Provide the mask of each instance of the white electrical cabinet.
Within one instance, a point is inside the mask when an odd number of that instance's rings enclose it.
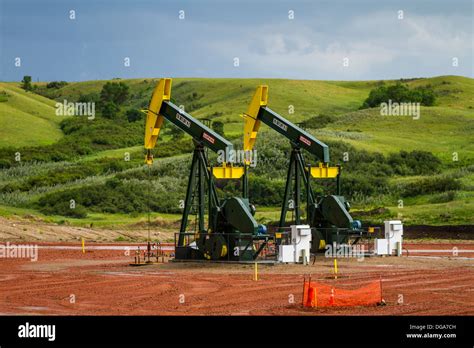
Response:
[[[400,256],[402,252],[403,230],[403,223],[399,220],[393,220],[389,221],[384,221],[384,231],[385,239],[375,239],[374,250],[375,255],[393,255],[394,253],[398,256]]]
[[[310,258],[311,236],[312,238],[310,225],[291,225],[290,240],[288,245],[280,245],[279,248],[278,261],[288,263],[308,263]]]
[[[385,237],[388,241],[388,245],[389,249],[388,252],[391,256],[394,252],[400,257],[402,247],[403,231],[403,226],[401,221],[397,220],[391,221],[385,221]]]
[[[377,255],[388,255],[388,244],[386,239],[375,239],[374,249],[374,253]]]

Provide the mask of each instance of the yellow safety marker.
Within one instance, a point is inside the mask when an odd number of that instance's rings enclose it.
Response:
[[[254,266],[254,281],[258,281],[258,265],[255,261]]]
[[[326,245],[326,243],[324,239],[321,239],[319,243],[319,250],[321,250],[325,249]]]
[[[84,255],[85,251],[85,241],[83,237],[82,239],[82,252]]]
[[[338,269],[337,263],[337,259],[335,257],[334,262],[334,269],[335,279],[337,279]]]

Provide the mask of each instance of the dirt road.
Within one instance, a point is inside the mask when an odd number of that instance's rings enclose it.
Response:
[[[259,281],[252,281],[253,267],[248,265],[168,263],[137,267],[128,266],[133,256],[125,249],[90,249],[84,254],[78,249],[51,249],[46,247],[39,249],[36,263],[27,259],[9,258],[0,258],[0,314],[55,315],[300,315],[474,315],[474,260],[465,256],[455,257],[429,255],[404,257],[366,258],[362,261],[339,259],[340,278],[335,282],[332,278],[332,260],[321,257],[312,266],[292,265],[260,266]],[[310,272],[314,281],[333,284],[343,288],[356,288],[372,280],[382,279],[383,296],[388,305],[368,307],[303,309],[300,305],[302,292],[303,275]],[[461,249],[474,249],[474,244],[440,244],[436,246],[416,244],[414,248],[432,248],[452,249],[454,245]]]

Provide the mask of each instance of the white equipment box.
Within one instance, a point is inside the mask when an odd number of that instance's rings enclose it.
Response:
[[[290,245],[280,245],[279,248],[278,261],[288,263],[309,263],[311,242],[311,230],[309,225],[292,225],[291,228],[290,239]]]
[[[402,247],[403,231],[403,227],[402,222],[398,220],[392,221],[385,221],[385,237],[388,241],[388,248],[389,248],[388,252],[391,256],[395,252],[399,257],[401,254]]]
[[[398,256],[401,256],[402,251],[403,229],[403,225],[401,221],[397,220],[393,220],[389,221],[384,221],[384,229],[385,239],[375,239],[374,249],[376,255],[393,255],[394,253]]]
[[[388,244],[386,239],[375,239],[375,243],[374,248],[376,256],[377,255],[388,255]]]

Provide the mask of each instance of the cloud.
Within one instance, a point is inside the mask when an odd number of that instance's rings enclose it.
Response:
[[[355,17],[333,32],[328,32],[326,28],[316,28],[304,23],[296,25],[262,25],[256,28],[234,30],[227,28],[223,29],[225,39],[220,37],[210,41],[206,46],[213,54],[228,60],[237,55],[240,59],[243,74],[256,74],[260,76],[304,78],[309,79],[347,79],[372,78],[373,72],[387,71],[387,75],[402,77],[408,76],[416,71],[418,61],[423,61],[428,66],[446,65],[440,70],[430,72],[434,74],[452,73],[451,58],[455,56],[462,56],[466,62],[471,55],[472,39],[469,14],[450,16],[435,15],[425,16],[411,14],[400,21],[397,17],[397,12],[381,11]],[[346,56],[349,60],[349,67],[343,67],[343,60]],[[463,71],[468,74],[471,67],[465,66]]]
[[[271,7],[263,3],[232,1],[224,3],[215,1],[191,2],[185,4],[165,3],[161,6],[145,1],[138,1],[133,6],[125,2],[119,2],[111,8],[104,2],[77,5],[77,20],[73,22],[67,18],[67,7],[43,0],[39,2],[33,1],[27,10],[15,1],[7,1],[5,9],[0,78],[19,80],[26,73],[45,79],[67,79],[158,76],[209,77],[270,77],[308,79],[376,79],[451,74],[473,76],[473,57],[472,8],[469,1],[460,1],[454,6],[447,2],[439,2],[428,7],[420,5],[419,1],[336,1],[314,2],[296,1],[292,3],[296,12],[294,21],[287,18],[288,5],[282,2],[274,2]],[[25,69],[14,68],[12,57],[21,56]],[[123,57],[130,57],[133,65],[129,68],[123,68]],[[183,7],[186,11],[186,20],[178,20],[178,11]],[[398,20],[399,6],[404,10],[404,20]],[[453,68],[452,57],[458,57],[460,66]],[[239,57],[240,67],[234,67],[234,57]],[[349,67],[343,67],[343,58],[349,58]],[[35,31],[24,30],[25,21]]]

